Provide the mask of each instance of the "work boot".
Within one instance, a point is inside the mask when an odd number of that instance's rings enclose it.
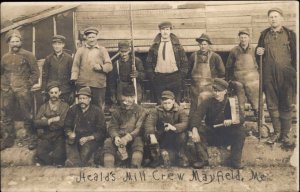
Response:
[[[200,169],[204,167],[204,166],[208,166],[209,164],[209,162],[207,161],[198,161],[194,163],[193,163],[192,167],[195,169]]]
[[[231,168],[236,169],[243,169],[244,167],[241,163],[237,163],[231,162],[230,165]]]
[[[279,140],[280,134],[278,133],[274,133],[266,142],[266,143],[271,144],[273,144]]]
[[[34,135],[32,136],[31,137],[28,145],[28,149],[30,150],[34,150],[37,146],[37,139],[35,135]]]
[[[189,162],[187,157],[183,151],[179,152],[178,155],[179,161],[178,162],[179,166],[184,167],[185,167],[189,166]]]
[[[162,155],[163,163],[165,168],[170,168],[171,164],[169,154],[167,150],[162,150],[161,155]]]
[[[281,123],[279,118],[277,117],[271,117],[273,127],[274,131],[273,135],[266,141],[266,143],[271,144],[272,144],[278,141],[279,137],[280,137]]]

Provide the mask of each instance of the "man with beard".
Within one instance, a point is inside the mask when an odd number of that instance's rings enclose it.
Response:
[[[244,29],[239,31],[238,36],[239,36],[240,44],[232,49],[229,54],[226,65],[226,71],[225,78],[227,82],[233,81],[237,81],[237,83],[241,83],[245,93],[251,105],[255,115],[255,117],[258,117],[259,87],[259,76],[258,69],[255,57],[255,49],[249,42],[250,38],[250,33],[248,29]]]
[[[208,35],[203,33],[199,38],[196,38],[197,43],[198,42],[200,49],[191,55],[189,61],[189,71],[188,73],[191,79],[191,104],[190,113],[196,110],[197,106],[199,106],[202,101],[207,98],[212,96],[213,92],[212,91],[212,83],[214,78],[225,78],[225,68],[222,60],[220,56],[209,48],[212,43]]]
[[[125,163],[127,167],[128,159],[131,159],[130,166],[132,168],[140,168],[141,166],[143,155],[143,148],[144,146],[141,135],[142,127],[147,114],[145,110],[140,106],[134,103],[134,95],[135,95],[133,86],[128,86],[122,88],[121,104],[112,114],[108,129],[109,134],[110,138],[106,139],[104,144],[103,155],[104,167],[115,167],[115,161],[117,156],[120,163]]]
[[[121,99],[121,95],[122,87],[130,85],[134,84],[133,83],[132,79],[136,77],[137,83],[137,96],[139,104],[142,98],[142,90],[141,85],[145,75],[144,74],[144,69],[142,61],[137,57],[135,57],[135,64],[136,70],[133,70],[132,63],[132,56],[130,53],[130,44],[129,42],[125,40],[126,41],[120,41],[118,45],[119,49],[120,57],[117,61],[113,63],[113,69],[114,70],[109,73],[109,85],[111,96],[112,102],[115,103]]]
[[[104,109],[105,100],[106,84],[106,76],[112,69],[112,64],[109,55],[107,51],[104,47],[100,46],[97,41],[98,29],[94,27],[90,27],[86,29],[85,28],[84,33],[86,40],[85,45],[79,48],[75,54],[72,69],[71,80],[76,83],[76,89],[77,91],[82,88],[88,86],[91,88],[92,94],[92,104],[97,105],[100,109]]]
[[[292,144],[288,135],[291,128],[293,104],[295,103],[296,86],[297,58],[296,34],[291,30],[283,26],[282,27],[283,17],[283,13],[281,9],[277,8],[273,8],[268,11],[268,21],[271,26],[263,31],[259,39],[257,49],[256,48],[257,59],[259,62],[259,57],[263,57],[263,88],[266,98],[267,107],[271,118],[274,131],[274,133],[267,142],[271,144],[280,140],[284,145],[288,145]]]
[[[90,87],[81,88],[77,94],[79,103],[71,107],[68,112],[65,121],[65,133],[67,137],[67,146],[66,144],[67,159],[65,163],[66,166],[86,166],[90,165],[90,161],[92,156],[98,147],[102,145],[106,136],[106,125],[103,111],[99,107],[95,105],[91,104],[91,98],[92,96]]]
[[[149,144],[150,151],[152,160],[151,166],[155,166],[159,165],[159,154],[154,154],[156,153],[150,150],[159,151],[159,149],[152,149],[150,146],[158,142],[162,157],[165,168],[176,164],[182,167],[188,167],[188,160],[185,153],[185,147],[187,140],[187,134],[186,130],[188,125],[188,116],[186,112],[175,102],[175,95],[170,91],[163,91],[161,97],[161,105],[157,107],[153,113],[150,113],[145,122],[145,134]],[[174,159],[176,153],[177,161]]]
[[[46,88],[48,83],[52,81],[58,81],[60,84],[60,92],[61,90],[60,98],[71,106],[74,102],[74,86],[76,85],[72,85],[70,80],[71,76],[72,65],[73,61],[71,56],[67,53],[63,51],[64,45],[65,47],[65,42],[66,38],[64,36],[60,35],[55,35],[52,39],[52,45],[54,52],[47,56],[45,60],[45,62],[43,66],[42,81],[42,87],[41,89],[45,92],[43,93],[47,93]]]
[[[58,81],[53,81],[47,84],[47,89],[49,96],[49,100],[41,106],[35,119],[34,123],[38,133],[37,158],[38,163],[45,165],[63,165],[65,160],[65,142],[64,127],[64,122],[67,112],[69,108],[68,104],[64,102],[59,99],[61,93],[60,89],[60,85]]]
[[[31,150],[36,147],[36,133],[33,128],[32,123],[32,114],[31,109],[32,105],[31,103],[32,99],[30,90],[34,84],[38,83],[39,71],[36,59],[32,53],[22,48],[22,38],[20,32],[17,30],[10,30],[6,35],[6,41],[9,46],[9,52],[3,55],[1,59],[1,136],[2,134],[1,149],[13,146],[15,137],[15,132],[13,120],[15,115],[16,108],[18,107],[21,112],[23,116],[24,126],[31,141],[31,143],[27,146]]]
[[[156,102],[160,102],[160,98],[161,94],[164,90],[170,90],[174,93],[178,103],[180,102],[181,98],[181,92],[183,88],[184,81],[186,77],[188,69],[188,60],[185,52],[176,35],[172,34],[172,24],[167,21],[159,24],[160,33],[155,37],[154,42],[150,48],[146,61],[146,65],[145,66],[147,75],[152,85],[154,92]]]
[[[246,135],[243,125],[244,121],[244,116],[237,97],[229,98],[227,94],[228,83],[224,80],[219,78],[215,78],[212,85],[213,89],[213,97],[207,98],[200,103],[195,113],[191,114],[190,125],[190,130],[192,133],[192,140],[195,144],[197,159],[193,164],[193,168],[201,168],[209,164],[207,147],[208,145],[221,146],[231,146],[231,151],[230,162],[229,166],[236,169],[239,169],[243,167],[241,164],[242,152]],[[201,122],[205,120],[205,125]],[[235,114],[237,118],[233,118]]]

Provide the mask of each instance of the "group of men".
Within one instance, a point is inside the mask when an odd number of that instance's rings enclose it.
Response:
[[[244,106],[246,99],[250,102],[254,113],[258,113],[259,57],[263,56],[263,88],[274,131],[267,143],[272,143],[280,141],[284,144],[289,144],[288,134],[291,127],[293,101],[296,85],[296,34],[282,25],[283,13],[278,7],[268,10],[268,19],[271,26],[261,33],[257,48],[250,46],[250,33],[246,28],[238,32],[240,43],[230,51],[226,66],[219,55],[210,49],[212,42],[206,33],[195,39],[201,48],[188,58],[176,35],[172,33],[172,23],[163,21],[159,26],[160,33],[155,37],[144,66],[141,59],[132,56],[129,41],[120,41],[118,45],[120,56],[116,62],[112,63],[107,50],[97,43],[98,28],[90,27],[84,30],[85,44],[78,49],[74,57],[63,51],[66,38],[57,34],[52,38],[53,53],[46,57],[42,72],[42,90],[45,103],[40,107],[36,116],[32,116],[30,88],[39,81],[39,70],[33,54],[21,48],[22,38],[17,29],[7,33],[6,39],[10,49],[1,59],[1,150],[13,146],[16,135],[13,122],[16,105],[23,114],[24,125],[31,141],[29,149],[37,148],[36,161],[42,165],[89,166],[93,156],[100,158],[95,161],[105,167],[126,166],[137,168],[144,166],[156,167],[162,164],[166,167],[174,165],[185,167],[190,165],[197,169],[209,165],[208,145],[220,145],[231,146],[230,167],[241,168],[242,151],[246,135],[243,125],[244,121]],[[139,105],[142,95],[141,83],[146,77],[150,80],[158,107],[148,111]],[[188,113],[179,104],[185,78],[191,78],[191,107]],[[113,110],[110,122],[106,124],[103,110],[107,81],[112,101],[117,107]],[[138,80],[135,88],[133,79]],[[135,102],[136,95],[139,100]]]

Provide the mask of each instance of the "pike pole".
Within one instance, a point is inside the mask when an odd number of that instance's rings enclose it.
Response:
[[[263,93],[263,88],[262,73],[263,75],[262,70],[262,55],[260,55],[259,72],[259,98],[258,115],[258,120],[257,124],[258,122],[259,141],[261,141],[261,132],[263,124],[263,116],[264,110]]]
[[[131,39],[131,44],[132,60],[132,71],[136,71],[135,58],[134,42],[133,31],[133,22],[132,11],[132,7],[130,3],[130,23]],[[132,79],[135,91],[135,102],[137,105],[137,83],[136,78],[134,78]]]

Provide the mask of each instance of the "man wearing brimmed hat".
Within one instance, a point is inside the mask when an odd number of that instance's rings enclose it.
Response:
[[[296,94],[296,78],[297,62],[296,33],[282,25],[283,19],[283,11],[278,8],[273,8],[268,11],[268,20],[271,27],[268,28],[261,32],[256,51],[257,57],[257,62],[259,62],[262,56],[263,80],[263,88],[266,98],[267,107],[271,118],[274,131],[274,133],[268,141],[268,143],[272,143],[280,141],[285,145],[290,145],[290,138],[288,137],[291,127],[293,106],[296,102],[295,98]]]
[[[103,143],[106,136],[106,125],[103,111],[97,106],[91,103],[92,93],[90,87],[83,87],[78,91],[77,95],[78,99],[78,103],[70,108],[67,114],[65,121],[65,133],[67,137],[67,146],[66,144],[67,159],[65,163],[66,166],[87,166],[91,164],[90,160],[94,153]]]
[[[212,43],[208,35],[203,33],[200,37],[196,39],[201,50],[196,51],[190,56],[189,63],[189,69],[188,76],[192,79],[191,86],[191,107],[190,111],[193,112],[200,103],[204,99],[212,95],[212,89],[211,85],[214,78],[224,78],[225,74],[225,68],[222,60],[220,56],[209,48]]]
[[[228,82],[231,81],[236,81],[241,84],[246,94],[247,98],[251,105],[255,115],[257,117],[258,113],[259,87],[259,78],[258,67],[256,62],[255,53],[255,48],[249,43],[250,39],[250,34],[249,29],[241,29],[238,34],[240,42],[239,45],[235,46],[230,52],[227,61],[225,69],[226,69],[225,78]]]
[[[161,105],[156,108],[147,118],[145,122],[145,136],[147,141],[149,145],[152,162],[150,166],[158,166],[160,163],[160,155],[161,155],[163,162],[164,166],[167,167],[171,165],[177,165],[183,167],[188,167],[188,160],[185,154],[185,147],[187,139],[187,134],[186,130],[188,125],[188,116],[184,109],[179,106],[175,101],[175,96],[173,92],[167,90],[162,92],[161,99]],[[153,149],[150,147],[156,143],[158,142],[160,150],[161,154],[157,154],[154,152],[158,149]]]
[[[46,57],[43,67],[42,80],[42,87],[41,89],[46,93],[47,93],[46,88],[48,83],[52,81],[58,81],[60,84],[60,89],[61,93],[60,98],[64,101],[70,105],[72,105],[74,101],[74,96],[75,88],[72,84],[70,80],[71,78],[71,73],[73,60],[71,56],[63,50],[65,46],[65,43],[66,39],[64,36],[60,35],[55,35],[52,37],[52,41],[53,53],[52,53]]]
[[[108,74],[109,82],[109,87],[113,103],[117,103],[117,100],[120,100],[121,96],[122,87],[126,86],[133,83],[132,79],[136,77],[137,83],[137,94],[138,102],[140,102],[142,97],[142,90],[141,86],[145,76],[144,71],[143,63],[142,62],[139,58],[135,56],[135,66],[136,70],[134,70],[133,71],[131,50],[129,41],[125,40],[123,40],[118,43],[120,57],[117,61],[113,63],[113,70]]]
[[[243,127],[244,119],[243,111],[241,109],[237,97],[229,98],[227,94],[228,83],[224,80],[219,78],[215,78],[212,85],[213,89],[213,97],[207,98],[201,102],[196,111],[191,115],[190,124],[191,137],[193,142],[195,143],[196,153],[196,160],[193,164],[193,168],[201,168],[209,164],[208,160],[207,145],[226,146],[231,146],[230,166],[237,169],[242,168],[241,162],[242,152],[246,134]],[[203,119],[205,121],[205,125],[201,124]]]
[[[27,147],[34,150],[35,146],[36,134],[32,126],[32,114],[31,110],[32,106],[31,89],[34,84],[38,83],[39,75],[39,71],[36,59],[32,53],[22,48],[22,36],[18,30],[11,30],[7,32],[5,37],[9,47],[9,52],[3,55],[1,59],[1,123],[2,121],[1,129],[4,133],[5,137],[2,138],[1,145],[1,149],[8,147],[11,147],[14,143],[15,133],[13,121],[15,117],[15,112],[18,105],[20,110],[22,114],[22,119],[24,122],[24,126],[27,131],[27,134],[31,137],[32,143]]]
[[[45,102],[39,109],[36,117],[34,121],[35,127],[38,133],[37,154],[37,162],[43,165],[64,165],[66,155],[65,152],[65,143],[64,124],[65,118],[69,109],[69,105],[59,99],[61,92],[60,87],[60,83],[56,81],[53,81],[48,83],[46,91],[49,95],[49,101]]]
[[[134,89],[133,85],[128,85],[127,87],[123,87],[122,92],[121,101],[121,105],[116,108],[112,115],[108,128],[109,138],[105,140],[103,151],[103,157],[104,167],[113,167],[117,164],[128,166],[132,168],[140,168],[143,158],[144,146],[141,133],[145,118],[147,114],[145,110],[140,106],[134,103]],[[128,163],[128,159],[132,160]]]
[[[92,95],[92,103],[98,106],[102,109],[104,109],[105,98],[106,86],[106,77],[109,72],[112,71],[112,64],[109,55],[107,51],[104,47],[99,45],[97,41],[97,36],[99,32],[97,28],[93,27],[87,27],[84,31],[86,41],[84,46],[80,47],[75,54],[72,69],[71,80],[76,83],[76,88],[77,92],[80,88],[87,86],[91,87]]]
[[[175,95],[178,103],[181,99],[181,93],[186,76],[188,68],[188,60],[185,52],[177,37],[172,32],[172,24],[167,21],[159,24],[159,28],[160,32],[155,38],[153,43],[149,50],[147,58],[145,67],[147,75],[152,85],[154,92],[156,102],[159,102],[161,94],[164,90],[171,90]]]

